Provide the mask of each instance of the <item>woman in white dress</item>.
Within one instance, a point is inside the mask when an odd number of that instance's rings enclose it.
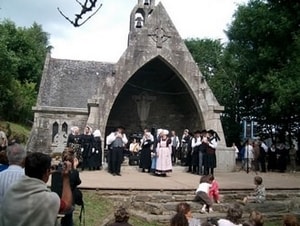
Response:
[[[162,130],[162,131],[160,134],[160,138],[157,145],[156,154],[156,166],[155,173],[158,175],[166,176],[166,173],[171,172],[172,172],[172,164],[171,155],[172,153],[171,140],[168,136],[169,132],[168,130]]]

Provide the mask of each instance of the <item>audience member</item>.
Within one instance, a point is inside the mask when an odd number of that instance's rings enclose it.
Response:
[[[24,163],[24,159],[26,155],[26,152],[24,148],[19,144],[16,143],[7,147],[7,156],[9,164],[9,167],[4,171],[0,173],[0,205],[2,201],[5,194],[10,186],[17,181],[24,175],[24,171],[23,167]]]
[[[195,218],[193,218],[191,210],[191,206],[188,203],[184,202],[183,203],[179,203],[176,208],[176,212],[179,213],[183,213],[187,219],[189,224],[189,226],[200,226],[200,220]]]
[[[259,212],[254,210],[250,213],[249,220],[251,222],[253,226],[263,226],[264,224],[264,218],[262,214]]]
[[[255,176],[254,179],[254,183],[256,186],[254,190],[254,193],[250,194],[250,196],[248,196],[243,199],[243,203],[252,202],[259,203],[263,203],[265,201],[266,197],[266,192],[265,188],[263,184],[263,180],[262,177],[258,176]]]
[[[57,216],[58,212],[63,213],[69,210],[72,205],[72,195],[70,187],[69,173],[71,168],[71,162],[64,162],[64,167],[62,168],[63,182],[62,198],[60,199],[58,195],[47,188],[47,182],[51,173],[51,157],[45,154],[37,152],[29,154],[25,159],[25,175],[20,180],[10,187],[10,188],[6,193],[3,200],[0,213],[0,221],[2,226],[23,225],[35,225],[52,226],[56,224]]]
[[[7,169],[9,165],[8,159],[7,156],[6,151],[0,151],[0,172]]]
[[[64,151],[62,155],[62,160],[63,162],[67,161],[71,162],[71,169],[69,175],[70,184],[73,198],[73,202],[72,203],[74,207],[75,205],[75,189],[77,189],[77,186],[81,184],[81,180],[79,176],[79,172],[75,169],[74,164],[74,152],[70,151]],[[57,167],[56,165],[57,169],[52,173],[51,182],[51,190],[57,193],[61,198],[63,186],[63,177],[61,173],[61,171],[63,166],[64,165],[60,164]],[[61,220],[61,225],[59,226],[73,226],[73,212],[74,208],[72,208],[67,212],[66,212],[64,217]]]
[[[181,213],[177,213],[171,218],[170,225],[171,226],[189,226],[189,223],[186,217],[183,213],[179,212]]]
[[[227,213],[226,219],[220,219],[218,222],[218,226],[242,226],[241,221],[243,213],[243,211],[240,205],[236,204],[233,204],[235,205],[229,207]]]
[[[207,175],[205,175],[201,177],[199,186],[198,187],[196,191],[196,200],[201,201],[204,203],[200,212],[203,213],[207,213],[206,209],[208,209],[208,212],[213,212],[212,207],[213,203],[209,196],[209,190],[211,186],[211,181],[208,179],[211,178]]]
[[[132,226],[132,225],[128,223],[129,218],[129,214],[124,207],[121,206],[117,208],[114,214],[115,218],[115,222],[111,224],[108,225],[110,226]]]
[[[8,143],[8,142],[5,132],[1,131],[0,132],[0,151],[2,150],[6,150]]]
[[[291,214],[287,214],[283,216],[283,226],[299,226],[299,224],[296,216]]]

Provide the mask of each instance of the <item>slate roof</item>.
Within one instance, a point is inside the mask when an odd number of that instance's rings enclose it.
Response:
[[[87,108],[87,100],[97,93],[97,89],[102,79],[107,76],[112,74],[114,64],[110,63],[91,61],[68,60],[62,59],[49,58],[48,64],[46,59],[46,61],[42,78],[38,100],[38,105],[41,106],[66,107],[75,108]]]

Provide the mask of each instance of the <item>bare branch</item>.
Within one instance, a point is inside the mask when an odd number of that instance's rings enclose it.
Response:
[[[89,12],[92,12],[96,6],[96,4],[98,0],[85,0],[84,4],[82,3],[78,0],[75,1],[82,7],[80,8],[82,8],[80,13],[79,14],[75,14],[75,18],[76,19],[72,20],[68,17],[58,8],[57,8],[60,14],[67,20],[75,27],[78,27],[82,25],[87,22],[90,18],[96,14],[102,6],[102,2],[100,5],[95,11],[82,22],[79,21],[83,19],[83,15],[84,15]],[[89,7],[88,5],[89,3]]]

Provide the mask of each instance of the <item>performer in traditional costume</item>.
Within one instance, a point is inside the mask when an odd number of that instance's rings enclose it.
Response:
[[[205,155],[203,160],[204,170],[205,175],[211,174],[212,176],[214,173],[214,168],[216,168],[216,153],[217,143],[220,139],[217,133],[213,130],[209,130],[208,132],[207,130],[207,145],[208,143],[207,151],[206,155]]]
[[[157,145],[156,152],[156,158],[157,156],[156,164],[156,168],[155,173],[158,175],[166,176],[166,173],[171,172],[172,172],[172,162],[171,155],[172,153],[171,140],[172,139],[168,138],[169,131],[167,130],[163,130],[160,135],[160,139]]]
[[[151,149],[153,148],[154,138],[152,134],[146,129],[145,128],[143,137],[141,140],[141,146],[142,148],[140,156],[140,164],[139,166],[142,170],[144,173],[146,168],[150,174],[151,170]]]
[[[187,166],[187,160],[188,146],[190,139],[189,130],[187,129],[185,129],[183,133],[182,139],[181,140],[181,144],[180,155],[181,165],[183,165]]]
[[[91,156],[89,159],[89,164],[93,171],[94,170],[100,170],[102,167],[102,155],[101,138],[101,134],[100,130],[97,129],[93,134],[93,138],[94,138],[93,142],[93,146]]]
[[[93,138],[94,140],[92,133],[92,128],[88,126],[86,126],[84,132],[81,136],[81,140],[82,148],[81,147],[82,155],[82,162],[81,169],[84,170],[85,168],[89,168],[90,171],[92,169],[90,164],[90,160],[89,158],[91,157],[93,145]]]
[[[109,158],[108,156],[109,164],[108,162],[109,167],[109,171],[115,176],[116,175],[121,176],[121,165],[123,161],[123,153],[125,146],[128,142],[128,140],[125,133],[124,132],[124,128],[122,127],[118,127],[115,132],[113,132],[109,135],[107,137],[106,142],[109,147],[110,145],[109,154],[108,152]]]

